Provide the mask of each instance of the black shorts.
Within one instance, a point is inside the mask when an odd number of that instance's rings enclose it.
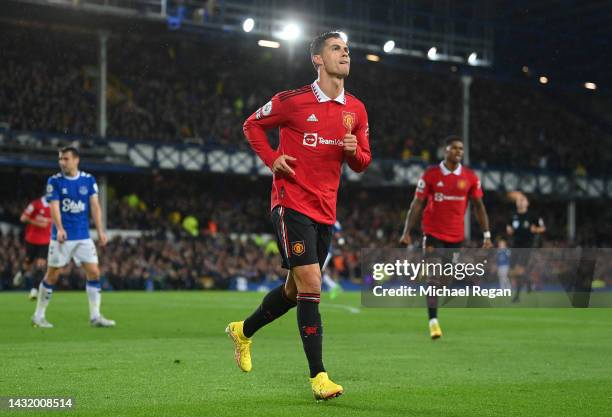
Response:
[[[26,262],[30,263],[39,258],[43,259],[47,259],[48,254],[48,250],[49,244],[44,245],[34,244],[27,242],[25,243],[26,251]]]
[[[280,206],[276,206],[271,214],[272,222],[276,235],[279,248],[282,258],[282,268],[289,269],[298,266],[317,264],[322,268],[328,253],[332,235],[332,226],[315,222],[307,216],[294,210]]]
[[[422,240],[423,256],[429,262],[452,263],[456,262],[455,256],[459,255],[459,251],[451,250],[444,250],[447,249],[460,249],[464,241],[458,242],[447,242],[430,235],[424,235]],[[449,278],[442,279],[441,277],[431,277],[428,281],[431,284],[436,284],[438,285]]]
[[[531,249],[522,248],[520,249],[511,250],[511,268],[520,267],[527,269],[530,261]]]
[[[453,262],[453,254],[460,251],[445,251],[447,250],[438,251],[435,249],[460,249],[463,242],[447,242],[431,235],[423,235],[423,254],[427,260],[437,260],[441,262]]]
[[[430,235],[424,235],[422,243],[423,248],[443,248],[441,249],[447,248],[451,249],[452,248],[461,248],[463,241],[453,243],[444,241]]]

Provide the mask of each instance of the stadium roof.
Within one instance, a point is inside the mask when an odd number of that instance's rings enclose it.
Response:
[[[535,74],[546,74],[554,82],[577,85],[590,81],[596,83],[608,92],[612,91],[612,59],[610,59],[610,44],[612,37],[612,2],[604,0],[594,1],[559,0],[523,1],[502,0],[497,2],[494,21],[495,31],[495,43],[496,71],[510,71],[519,72],[524,64]]]
[[[438,32],[480,41],[489,42],[489,36],[493,32],[493,73],[502,78],[523,78],[522,66],[527,66],[534,82],[543,74],[548,77],[550,87],[575,89],[584,88],[584,82],[595,82],[601,92],[612,93],[612,59],[608,59],[612,34],[612,2],[608,0],[581,1],[577,0],[448,0],[442,1],[420,0],[381,0],[374,2],[367,0],[233,0],[216,2],[218,6],[239,4],[260,10],[270,8],[277,12],[279,8],[288,13],[335,18],[340,22],[348,19],[389,28],[391,40],[394,28],[398,30],[410,26],[415,33]],[[55,20],[65,24],[104,25],[119,29],[135,30],[134,25],[139,24],[142,32],[147,24],[143,18],[155,16],[150,13],[144,15],[132,14],[123,19],[99,14],[89,15],[68,0],[11,0],[4,8],[4,18]],[[60,4],[70,7],[53,14],[48,6]],[[204,5],[204,0],[184,0],[185,5]],[[83,0],[76,4],[97,3],[93,0]],[[156,22],[165,26],[165,22],[158,15]],[[116,0],[114,4],[124,4],[127,0]],[[130,0],[137,4],[145,0]]]

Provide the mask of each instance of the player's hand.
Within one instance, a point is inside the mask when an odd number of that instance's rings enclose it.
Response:
[[[57,241],[60,243],[64,243],[67,239],[67,234],[66,232],[63,228],[57,231]]]
[[[41,227],[46,227],[51,223],[51,219],[47,218],[43,216],[37,216],[35,220],[36,222],[36,224],[34,225]]]
[[[399,242],[401,245],[408,246],[412,245],[412,239],[410,235],[411,234],[403,234]]]
[[[289,164],[295,162],[296,158],[283,154],[278,157],[274,162],[272,168],[273,175],[284,174],[292,176],[295,176],[295,172]]]
[[[482,247],[486,249],[492,248],[493,247],[493,243],[492,243],[491,239],[485,239],[484,238]]]
[[[101,231],[103,232],[98,232],[98,239],[100,246],[104,246],[106,245],[108,241],[105,232]]]
[[[343,139],[343,149],[345,153],[346,154],[350,156],[355,156],[357,148],[357,140],[356,136],[349,133],[346,133]]]

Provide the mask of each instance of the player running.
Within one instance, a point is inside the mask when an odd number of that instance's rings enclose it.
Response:
[[[503,239],[498,240],[498,248],[496,254],[496,265],[499,284],[499,288],[504,289],[511,289],[512,286],[509,279],[509,273],[511,252],[507,245],[507,242]]]
[[[51,233],[51,227],[52,223],[49,205],[44,196],[30,202],[21,214],[20,221],[25,224],[25,238],[26,256],[23,262],[22,267],[15,276],[13,282],[18,287],[21,283],[22,279],[25,279],[26,288],[30,288],[29,297],[32,300],[36,300],[38,293],[38,274],[44,274],[46,266],[46,261]]]
[[[514,303],[519,302],[521,290],[525,284],[530,292],[532,284],[529,277],[529,271],[530,249],[534,247],[536,236],[545,233],[546,229],[543,219],[528,211],[529,205],[529,200],[524,194],[519,192],[515,200],[516,210],[512,215],[510,223],[506,225],[506,232],[511,238],[513,251],[511,257],[511,275],[515,281],[515,290],[512,302]]]
[[[459,136],[449,136],[445,141],[445,158],[439,165],[428,168],[418,181],[414,198],[408,211],[403,232],[400,243],[406,245],[412,245],[411,232],[416,225],[423,211],[422,226],[423,236],[422,244],[424,249],[445,248],[460,248],[464,240],[464,220],[469,198],[475,208],[475,213],[483,234],[483,247],[488,248],[492,247],[488,216],[482,199],[483,195],[480,181],[474,172],[461,164],[464,152],[463,141]],[[432,339],[441,338],[442,332],[437,317],[437,307],[438,301],[436,296],[429,296],[427,300],[428,308],[430,335]]]
[[[349,74],[350,61],[348,48],[338,32],[327,32],[314,39],[310,47],[311,60],[318,73],[318,79],[310,85],[276,94],[270,101],[248,118],[244,125],[244,132],[252,148],[274,174],[271,201],[271,216],[282,257],[282,266],[289,270],[285,284],[269,292],[252,315],[243,321],[229,323],[226,331],[234,341],[236,362],[242,371],[249,372],[252,366],[250,352],[252,337],[257,330],[281,316],[297,305],[298,327],[309,366],[311,387],[316,400],[325,400],[343,394],[343,387],[330,380],[323,364],[322,346],[323,334],[319,307],[321,288],[321,269],[327,255],[332,234],[332,226],[336,220],[336,203],[342,165],[346,161],[351,169],[357,172],[365,171],[371,160],[368,136],[368,117],[363,103],[344,90],[344,80]],[[277,149],[272,149],[268,142],[266,130],[280,127],[280,142]]]
[[[115,321],[104,318],[100,313],[101,295],[97,250],[89,234],[89,214],[91,209],[100,244],[104,246],[107,240],[102,224],[97,184],[93,176],[78,169],[79,153],[75,147],[65,147],[59,153],[59,164],[62,171],[48,178],[46,198],[49,203],[53,224],[51,241],[49,247],[47,272],[39,287],[39,293],[36,310],[31,322],[37,327],[50,328],[54,326],[46,320],[45,313],[61,271],[72,259],[85,270],[87,280],[86,289],[89,302],[90,324],[95,327],[115,327]]]

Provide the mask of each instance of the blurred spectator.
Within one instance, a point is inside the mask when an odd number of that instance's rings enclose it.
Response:
[[[284,50],[262,50],[245,41],[231,40],[234,53],[230,54],[217,41],[196,41],[174,34],[163,37],[144,38],[116,33],[108,43],[108,136],[157,141],[179,141],[244,149],[248,147],[242,133],[243,120],[278,91],[311,83],[315,76],[309,66],[287,61]],[[595,125],[540,89],[477,78],[471,88],[471,156],[473,164],[517,168],[563,169],[588,174],[606,173],[612,157],[611,134],[601,130],[605,123]],[[1,27],[0,48],[3,52],[3,64],[0,68],[0,122],[7,122],[12,130],[43,131],[94,137],[96,130],[95,86],[96,82],[97,40],[90,34],[6,25]],[[361,62],[353,67],[346,88],[363,100],[369,112],[373,155],[378,158],[429,160],[438,153],[441,138],[461,130],[461,85],[457,76],[415,72],[379,64]],[[598,106],[582,107],[585,112]]]

